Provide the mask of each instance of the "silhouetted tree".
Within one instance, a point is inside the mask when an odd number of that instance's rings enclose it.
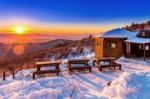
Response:
[[[90,33],[89,38],[93,38],[93,35],[91,34]]]
[[[132,22],[131,27],[135,27],[139,25],[137,23],[133,23]]]
[[[150,24],[150,20],[146,22],[148,23],[146,24]]]

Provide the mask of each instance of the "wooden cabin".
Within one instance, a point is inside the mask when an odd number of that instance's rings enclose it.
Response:
[[[144,31],[134,32],[126,31],[128,30],[117,28],[119,29],[114,29],[104,33],[102,35],[95,38],[95,55],[96,59],[98,56],[99,58],[104,57],[114,57],[118,58],[122,56],[131,57],[144,57],[145,60],[145,57],[150,57],[150,39],[149,35],[150,31],[145,31],[145,34],[143,38],[143,34],[140,33],[144,33]]]

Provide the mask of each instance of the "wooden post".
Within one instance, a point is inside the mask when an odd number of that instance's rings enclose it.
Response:
[[[33,72],[32,78],[35,79],[35,73]]]
[[[3,80],[6,80],[6,76],[5,78],[6,75],[4,70],[3,73]]]
[[[146,53],[145,48],[145,44],[143,44],[144,56],[144,62],[146,59],[146,54],[145,51]]]
[[[16,64],[20,67],[20,70],[23,70],[23,68],[21,64],[20,62],[20,64]]]
[[[68,68],[68,73],[70,76],[70,69],[71,65],[68,61],[68,66],[67,64]]]
[[[122,55],[126,57],[126,42],[122,42],[122,52],[123,54]]]
[[[93,60],[93,65],[95,68],[95,62],[97,61]]]
[[[127,57],[129,57],[131,52],[131,43],[127,42],[126,45],[126,51]]]
[[[15,78],[15,71],[13,67],[12,70],[12,77]]]

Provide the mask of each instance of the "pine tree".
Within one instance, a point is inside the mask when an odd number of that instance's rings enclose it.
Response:
[[[90,33],[89,38],[92,38],[94,36],[91,34]]]
[[[146,22],[148,23],[146,24],[149,24],[150,26],[150,20]]]

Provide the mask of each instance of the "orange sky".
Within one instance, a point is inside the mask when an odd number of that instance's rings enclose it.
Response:
[[[15,33],[16,31],[15,32],[16,27],[20,26],[24,28],[24,32],[27,33],[46,33],[51,34],[51,33],[55,34],[59,34],[70,35],[79,34],[94,33],[94,34],[96,33],[100,33],[111,29],[117,27],[121,27],[122,25],[118,24],[120,25],[115,24],[115,25],[106,24],[102,24],[98,23],[100,24],[93,23],[83,24],[84,23],[78,24],[80,23],[76,24],[72,24],[66,23],[67,24],[55,23],[46,23],[46,22],[44,23],[36,22],[29,20],[24,20],[20,21],[12,19],[13,20],[5,21],[0,23],[0,33]]]

